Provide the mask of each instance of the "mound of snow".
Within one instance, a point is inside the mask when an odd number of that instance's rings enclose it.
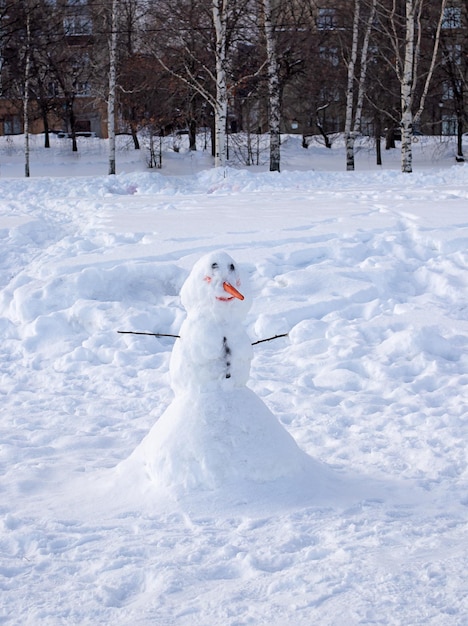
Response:
[[[190,394],[176,397],[126,463],[143,465],[151,481],[159,487],[187,491],[195,489],[212,489],[221,488],[238,481],[267,482],[281,478],[298,476],[309,471],[313,480],[313,471],[318,468],[310,457],[300,450],[294,440],[254,392],[245,387],[231,391],[213,391],[196,395]]]

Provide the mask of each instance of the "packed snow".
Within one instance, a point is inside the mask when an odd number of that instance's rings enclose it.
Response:
[[[370,141],[358,144],[355,172],[345,172],[344,146],[338,137],[330,150],[315,142],[305,151],[298,136],[283,137],[281,174],[268,172],[265,153],[259,166],[212,169],[208,153],[164,146],[162,169],[147,170],[145,149],[135,151],[120,137],[116,176],[107,176],[106,141],[83,138],[73,155],[68,140],[54,139],[49,151],[32,137],[31,178],[25,179],[21,138],[0,138],[0,494],[0,623],[11,625],[286,626],[396,625],[465,626],[468,622],[467,552],[468,500],[468,164],[454,164],[455,142],[423,137],[414,146],[414,174],[400,174],[398,151],[383,152],[384,165],[378,168]],[[234,298],[235,313],[222,317],[217,307],[200,311],[199,295],[209,293],[214,277],[193,288],[192,277],[207,277],[207,267],[226,262],[227,254],[237,268],[232,284],[246,299]]]

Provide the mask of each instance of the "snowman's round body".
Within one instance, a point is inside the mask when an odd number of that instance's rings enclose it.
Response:
[[[180,330],[180,336],[173,349],[170,363],[171,385],[177,395],[189,393],[194,394],[219,388],[227,391],[236,387],[241,387],[246,385],[249,376],[252,353],[251,342],[242,327],[234,328],[227,322],[215,323],[212,318],[200,312],[187,317]]]
[[[187,317],[182,326],[171,356],[170,368],[171,384],[176,396],[132,457],[142,457],[146,470],[153,482],[163,487],[189,488],[214,488],[239,479],[264,482],[301,472],[311,459],[300,450],[292,438],[256,394],[246,386],[249,375],[252,352],[251,343],[243,327],[243,321],[250,306],[248,285],[231,257],[222,251],[205,256],[197,262],[181,290],[181,300],[187,312]]]

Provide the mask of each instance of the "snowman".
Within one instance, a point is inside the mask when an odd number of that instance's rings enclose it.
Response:
[[[247,385],[252,355],[252,346],[243,326],[251,301],[247,280],[234,260],[226,252],[215,252],[202,257],[194,266],[181,290],[181,301],[187,313],[171,355],[170,370],[174,399],[130,458],[143,464],[147,475],[152,482],[160,487],[186,490],[201,489],[214,489],[240,481],[263,483],[302,473],[312,460],[304,453],[259,397]]]

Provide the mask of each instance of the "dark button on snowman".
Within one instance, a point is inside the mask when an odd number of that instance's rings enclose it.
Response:
[[[131,457],[135,460],[143,461],[148,477],[158,486],[185,490],[217,488],[236,481],[266,482],[303,472],[312,460],[303,452],[258,396],[246,386],[249,375],[252,352],[251,342],[244,329],[243,322],[251,303],[248,282],[232,258],[225,251],[207,254],[196,263],[181,290],[181,301],[187,313],[171,355],[170,372],[175,398]]]

